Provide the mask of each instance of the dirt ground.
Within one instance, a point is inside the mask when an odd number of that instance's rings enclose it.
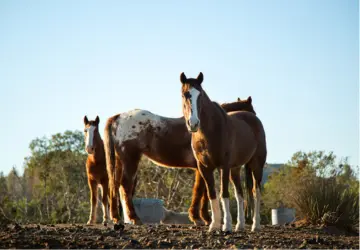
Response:
[[[125,225],[124,230],[114,230],[113,226],[106,227],[101,225],[96,225],[90,226],[79,224],[65,224],[49,225],[31,224],[27,225],[11,224],[0,228],[0,248],[92,248],[113,248],[120,249],[129,248],[133,249],[138,248],[169,248],[181,249],[190,248],[205,249],[214,248],[218,249],[231,248],[304,248],[359,249],[359,235],[346,235],[334,229],[328,228],[327,229],[316,227],[296,227],[295,225],[279,226],[262,226],[261,232],[253,233],[250,232],[250,226],[247,226],[246,231],[227,234],[221,232],[207,233],[207,227],[198,227],[190,225],[143,225],[139,226],[131,225]]]

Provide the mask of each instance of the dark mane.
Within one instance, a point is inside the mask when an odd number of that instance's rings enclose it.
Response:
[[[255,114],[256,116],[256,113],[251,104],[249,103],[245,100],[241,100],[241,101],[230,103],[224,103],[220,105],[222,108],[226,110],[226,112],[230,112],[237,111],[244,109],[249,112],[251,112]]]

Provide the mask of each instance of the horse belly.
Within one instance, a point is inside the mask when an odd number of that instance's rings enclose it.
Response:
[[[233,165],[242,165],[247,163],[252,158],[256,151],[257,147],[257,141],[254,133],[252,130],[246,123],[242,121],[241,122],[240,121],[242,128],[236,131],[236,132],[233,138],[232,146],[229,151],[231,152],[231,157],[230,164]]]
[[[176,167],[183,168],[181,167],[190,168],[196,168],[196,161],[190,149],[184,149],[184,147],[179,147],[168,145],[163,145],[155,142],[152,146],[148,147],[148,148],[144,153],[148,158],[156,164],[161,166],[168,167]]]
[[[230,165],[233,166],[240,166],[245,164],[250,161],[252,157],[253,157],[257,147],[253,146],[246,147],[246,145],[240,145],[236,153],[237,154],[233,154],[230,161]]]

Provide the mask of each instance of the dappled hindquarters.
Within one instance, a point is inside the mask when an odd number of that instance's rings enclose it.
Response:
[[[355,249],[359,248],[359,235],[347,235],[339,231],[329,228],[325,228],[304,226],[298,227],[293,224],[285,226],[262,226],[262,231],[255,233],[250,232],[250,225],[247,224],[245,232],[235,232],[231,234],[226,234],[219,231],[212,233],[208,233],[206,226],[176,225],[143,225],[139,226],[131,225],[125,225],[124,231],[117,231],[110,227],[105,227],[99,224],[90,226],[82,224],[63,224],[51,225],[29,224],[30,225],[9,224],[1,228],[0,235],[0,248],[85,248],[89,249],[100,248],[119,248],[123,249],[146,248],[176,249],[195,248],[218,248],[328,248],[347,249],[351,248]]]

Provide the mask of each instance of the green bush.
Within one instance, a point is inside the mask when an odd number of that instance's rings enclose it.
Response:
[[[327,155],[323,152],[318,152],[305,153],[299,152],[295,153],[291,161],[280,169],[279,172],[274,173],[269,177],[269,181],[265,185],[263,198],[264,206],[262,212],[270,217],[270,212],[272,208],[277,208],[281,204],[286,207],[295,208],[297,219],[304,219],[308,222],[314,224],[332,225],[340,228],[349,229],[357,228],[359,224],[359,182],[356,174],[345,161],[341,161],[340,164],[335,164],[336,157],[331,153]]]
[[[332,225],[348,229],[357,227],[359,222],[359,194],[354,192],[349,191],[347,185],[342,184],[337,182],[336,178],[331,178],[313,177],[312,179],[303,183],[303,186],[298,189],[294,196],[290,197],[290,201],[296,209],[297,213],[309,222],[313,224],[319,224]]]

